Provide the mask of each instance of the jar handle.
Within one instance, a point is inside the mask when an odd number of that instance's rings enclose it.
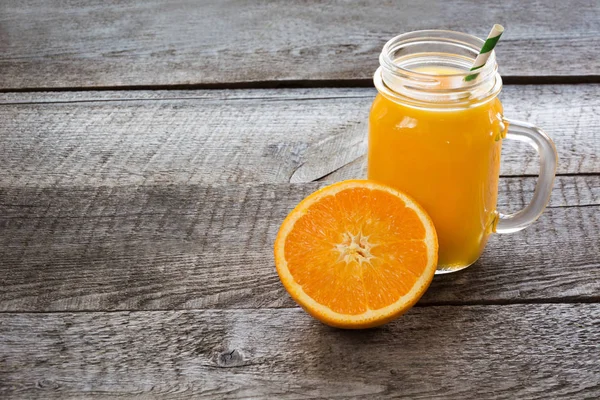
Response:
[[[503,121],[509,125],[508,133],[506,139],[521,141],[527,143],[533,147],[539,155],[540,159],[540,172],[531,202],[523,209],[515,213],[506,215],[499,213],[499,219],[495,227],[495,233],[511,233],[519,231],[525,228],[534,222],[543,212],[549,201],[555,176],[558,161],[558,157],[555,146],[551,138],[543,131],[534,125],[524,122],[506,119]]]

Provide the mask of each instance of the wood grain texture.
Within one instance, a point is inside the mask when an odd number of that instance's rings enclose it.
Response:
[[[0,311],[91,310],[152,310],[206,308],[294,307],[281,285],[274,267],[272,247],[279,225],[290,210],[303,198],[324,184],[297,185],[209,186],[188,185],[42,188],[34,187],[1,188],[0,197]],[[437,277],[420,304],[462,304],[571,300],[600,302],[600,175],[558,178],[550,208],[532,227],[512,235],[493,236],[481,260],[467,272]],[[502,178],[499,207],[502,211],[519,209],[532,194],[534,178]]]
[[[346,331],[329,328],[313,320],[300,309],[270,310],[238,310],[90,313],[0,314],[0,394],[5,399],[19,398],[62,399],[82,397],[100,399],[112,397],[130,398],[142,396],[168,398],[271,398],[284,399],[339,398],[514,399],[599,398],[600,391],[600,304],[547,304],[529,305],[414,308],[398,320],[381,328],[361,331]]]
[[[502,23],[507,31],[497,48],[502,73],[506,76],[600,76],[600,61],[591,45],[600,34],[600,10],[595,0],[527,2],[509,0],[487,4],[483,12],[480,3],[474,0],[445,2],[433,0],[391,2],[339,1],[283,2],[245,1],[205,1],[181,0],[165,2],[160,0],[107,2],[98,0],[86,1],[4,0],[0,6],[0,89],[30,88],[99,87],[143,85],[218,84],[237,82],[370,79],[378,64],[378,55],[385,41],[399,33],[432,28],[457,30],[485,37],[494,23]]]
[[[158,92],[11,93],[0,95],[0,166],[0,186],[93,186],[183,184],[209,184],[307,182],[320,179],[338,180],[353,177],[363,177],[369,107],[376,92],[366,89],[327,89],[162,91]],[[556,142],[560,158],[558,173],[600,173],[600,85],[507,86],[502,94],[506,115],[512,118],[527,120],[546,129]],[[507,141],[503,152],[502,175],[537,174],[538,157],[525,145]]]

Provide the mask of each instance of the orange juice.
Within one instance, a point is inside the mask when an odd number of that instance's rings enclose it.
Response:
[[[498,98],[471,107],[453,108],[440,108],[414,107],[391,99],[379,93],[372,105],[369,128],[368,178],[390,185],[411,195],[425,208],[433,220],[439,238],[439,269],[446,270],[460,269],[474,263],[482,253],[495,220],[501,147],[501,139],[504,132],[502,121],[502,106]],[[415,70],[422,73],[444,75],[459,71],[452,68],[423,67]]]

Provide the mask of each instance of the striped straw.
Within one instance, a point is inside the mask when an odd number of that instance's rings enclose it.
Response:
[[[504,31],[504,27],[496,23],[491,30],[472,67],[469,71],[474,71],[480,69],[485,65],[493,50],[501,36]],[[475,73],[465,77],[465,81],[470,81],[476,78],[480,73]]]

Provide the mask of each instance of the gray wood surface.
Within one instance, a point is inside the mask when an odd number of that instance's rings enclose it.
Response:
[[[279,226],[286,214],[304,197],[324,184],[293,185],[211,186],[186,185],[40,188],[36,187],[5,187],[0,194],[0,271],[4,282],[0,289],[0,310],[11,311],[83,310],[138,310],[215,308],[294,307],[279,281],[274,266],[272,247]],[[482,259],[467,272],[437,277],[421,304],[476,304],[561,300],[600,301],[600,175],[558,178],[551,206],[533,226],[519,233],[492,237]],[[502,178],[500,210],[520,209],[533,192],[534,178]]]
[[[597,78],[600,73],[600,61],[592,45],[600,34],[600,9],[596,0],[550,1],[537,2],[513,0],[486,3],[483,12],[481,3],[474,0],[442,1],[433,0],[392,2],[338,1],[286,2],[240,1],[205,1],[181,0],[165,2],[160,0],[107,2],[98,0],[90,1],[4,0],[0,4],[0,83],[1,89],[209,84],[221,85],[235,83],[335,80],[368,82],[378,64],[378,55],[386,40],[402,32],[431,28],[457,30],[485,37],[494,23],[503,23],[507,30],[497,49],[502,73],[506,76],[572,76]]]
[[[321,398],[600,399],[600,61],[593,45],[600,34],[600,8],[595,0],[527,2],[512,0],[482,3],[474,0],[438,1],[194,1],[6,0],[0,2],[0,399],[217,398]],[[493,236],[480,260],[464,272],[436,277],[427,293],[407,315],[381,328],[355,332],[331,329],[313,320],[288,297],[275,272],[271,247],[282,219],[303,197],[329,182],[365,176],[367,117],[375,92],[370,83],[383,42],[400,32],[439,27],[485,36],[494,22],[508,28],[497,49],[501,72],[507,83],[501,95],[507,117],[536,123],[554,137],[561,161],[549,208],[534,225],[519,233]],[[537,156],[522,144],[504,143],[498,207],[502,212],[517,211],[531,199],[538,169]]]
[[[325,398],[500,399],[599,398],[600,391],[600,304],[540,304],[531,305],[444,307],[417,307],[397,321],[378,329],[351,331],[331,329],[315,321],[299,309],[161,311],[153,312],[69,313],[0,314],[0,340],[7,348],[0,356],[0,394],[4,399],[126,398],[270,398],[285,399]]]
[[[364,176],[364,158],[369,107],[375,95],[375,89],[299,89],[222,91],[218,90],[151,92],[8,93],[0,96],[0,147],[0,186],[93,186],[183,184],[237,184],[305,182],[326,178],[333,172],[332,180]],[[558,174],[600,173],[600,85],[527,85],[523,86],[507,86],[502,94],[506,117],[530,121],[546,129],[555,140],[560,158]],[[526,145],[507,142],[503,154],[502,175],[538,174],[538,158]]]

